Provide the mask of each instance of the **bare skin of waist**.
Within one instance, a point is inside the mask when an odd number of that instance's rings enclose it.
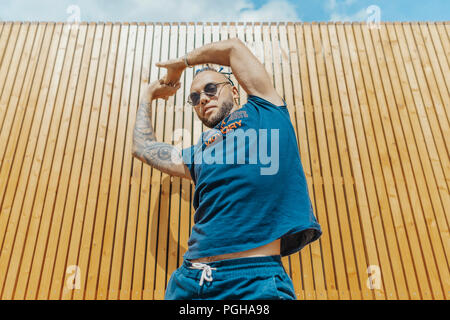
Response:
[[[280,239],[277,239],[269,244],[248,250],[244,251],[224,254],[214,256],[206,257],[190,260],[191,262],[195,262],[204,263],[222,260],[238,258],[247,257],[269,256],[274,255],[280,255]]]

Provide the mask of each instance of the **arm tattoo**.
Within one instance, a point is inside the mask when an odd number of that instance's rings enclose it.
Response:
[[[156,141],[156,139],[152,125],[152,117],[151,100],[149,101],[142,101],[139,106],[137,113],[134,131],[133,137],[133,141],[135,149],[139,149],[143,147],[146,141]]]
[[[156,141],[156,137],[152,125],[152,118],[151,101],[142,101],[139,106],[137,113],[135,126],[133,134],[133,153],[137,158],[153,167],[170,174],[174,166],[182,163],[182,157],[180,151],[171,144]]]

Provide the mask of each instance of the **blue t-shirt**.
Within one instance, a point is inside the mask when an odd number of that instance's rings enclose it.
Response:
[[[285,101],[283,106],[277,106],[258,96],[249,95],[247,103],[238,110],[231,113],[213,128],[203,133],[196,144],[182,150],[183,161],[189,169],[195,185],[193,204],[195,210],[193,227],[184,259],[193,259],[248,250],[264,245],[281,237],[281,255],[286,256],[301,250],[304,246],[318,239],[322,233],[320,226],[315,218],[298,149],[296,137]]]

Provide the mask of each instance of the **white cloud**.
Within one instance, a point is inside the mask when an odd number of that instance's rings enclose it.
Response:
[[[356,3],[356,0],[327,0],[324,5],[325,10],[328,12],[330,16],[329,21],[335,22],[337,21],[348,22],[355,21],[361,21],[366,20],[367,17],[366,8],[363,8],[358,11],[354,13],[348,13],[349,9]]]
[[[361,9],[361,10],[355,13],[350,15],[338,13],[336,12],[331,13],[330,20],[331,22],[335,22],[339,21],[344,22],[361,21],[366,21],[367,17],[366,9]]]
[[[14,1],[0,1],[0,11],[4,20],[17,21],[67,21],[70,15],[65,10],[71,5],[79,6],[81,21],[143,21],[147,22],[156,21],[160,22],[175,21],[269,21],[299,21],[295,6],[287,0],[270,0],[258,9],[252,0],[218,0],[214,1],[208,0],[123,0],[119,1],[103,0],[62,0],[58,1],[50,0],[18,0]]]

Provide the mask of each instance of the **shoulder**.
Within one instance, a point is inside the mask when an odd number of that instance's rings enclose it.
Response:
[[[287,107],[287,105],[284,99],[277,95],[275,98],[275,96],[271,96],[256,94],[250,94],[252,95],[248,95],[248,99],[247,103],[251,103],[268,106],[281,108],[279,107]]]

